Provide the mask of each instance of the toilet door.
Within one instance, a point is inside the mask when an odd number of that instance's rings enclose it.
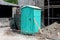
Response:
[[[31,34],[33,31],[33,13],[29,13],[29,16],[27,18],[27,22],[28,32]]]

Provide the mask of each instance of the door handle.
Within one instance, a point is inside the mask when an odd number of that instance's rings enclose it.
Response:
[[[29,18],[29,21],[31,21],[31,18]]]

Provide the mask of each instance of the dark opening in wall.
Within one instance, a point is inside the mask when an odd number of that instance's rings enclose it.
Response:
[[[44,19],[44,25],[47,26],[48,24],[48,19]]]
[[[56,22],[60,23],[60,8],[50,8],[49,17],[48,19],[48,10],[49,9],[45,9],[44,14],[45,12],[44,17],[44,22],[46,26],[48,25],[48,21],[49,19],[49,25],[55,22]]]
[[[53,14],[53,18],[60,18],[60,8],[54,8],[53,11],[52,16]]]
[[[60,0],[49,0],[50,5],[60,5]],[[48,0],[44,0],[44,4],[45,6],[48,5]]]
[[[10,6],[0,5],[0,18],[7,18],[12,17],[12,7]]]

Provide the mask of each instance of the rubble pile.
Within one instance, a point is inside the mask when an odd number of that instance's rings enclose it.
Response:
[[[60,40],[60,24],[59,24],[55,22],[55,23],[52,24],[42,29],[42,31],[43,33],[39,35],[38,33],[38,35],[37,39],[38,38],[42,40]]]
[[[0,18],[0,28],[3,27],[9,27],[10,25],[10,23],[9,18]]]

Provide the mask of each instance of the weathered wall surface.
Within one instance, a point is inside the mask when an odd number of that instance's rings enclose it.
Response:
[[[6,26],[10,26],[9,23],[9,18],[0,18],[0,27]]]
[[[30,5],[34,5],[39,7],[43,9],[44,9],[44,0],[18,0],[18,4],[19,6]]]
[[[32,0],[18,0],[18,4],[19,6],[30,5],[35,5],[35,2]]]
[[[36,5],[41,8],[44,9],[44,0],[37,0]]]

